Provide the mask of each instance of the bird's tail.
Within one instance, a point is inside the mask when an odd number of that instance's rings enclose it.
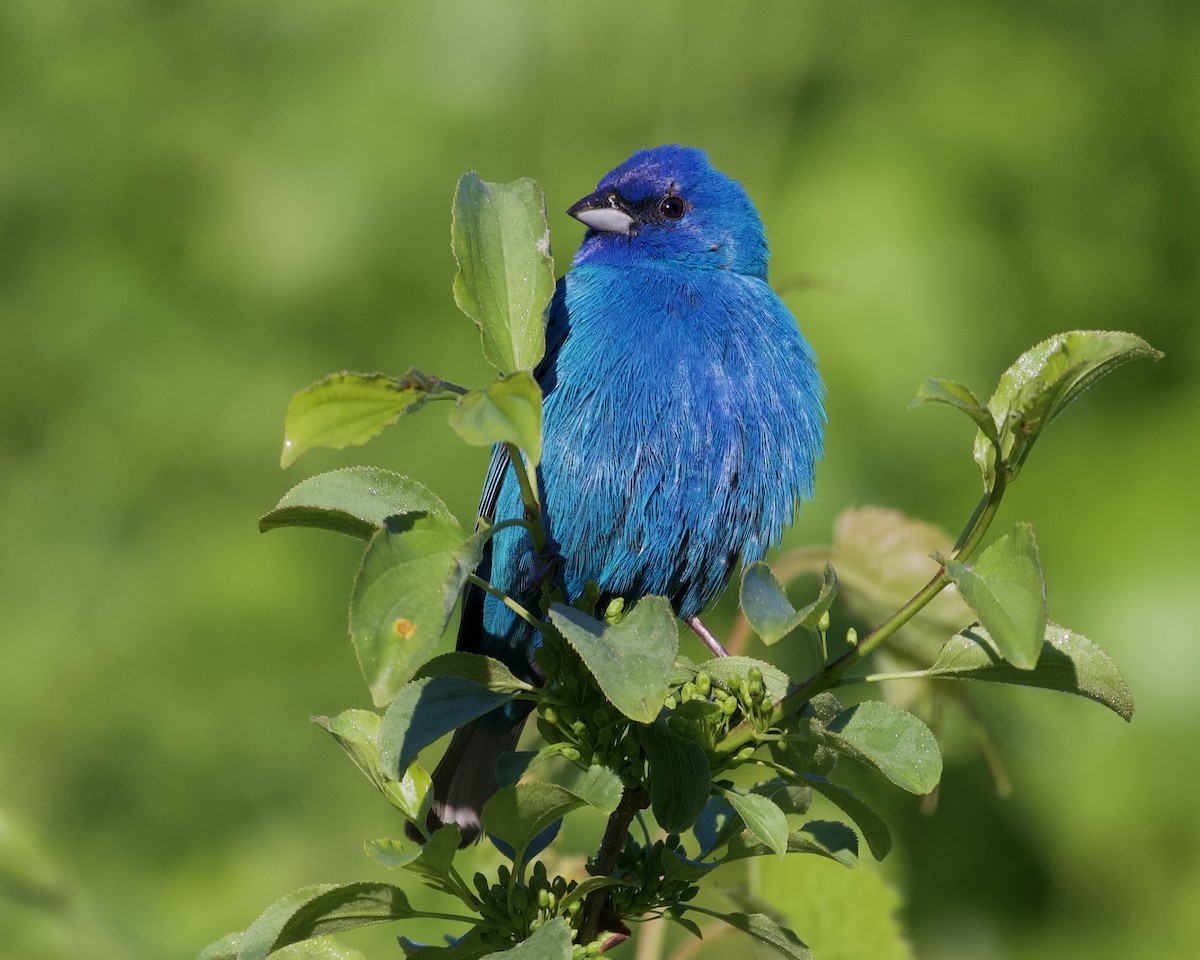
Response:
[[[456,731],[445,754],[432,774],[432,787],[435,799],[429,818],[430,831],[444,824],[455,823],[460,829],[463,847],[475,841],[482,832],[480,816],[483,805],[498,789],[496,778],[497,763],[501,755],[515,748],[524,723],[523,717],[515,725],[502,727],[472,723]]]

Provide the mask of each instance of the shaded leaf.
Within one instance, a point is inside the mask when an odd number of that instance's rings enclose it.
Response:
[[[909,517],[898,511],[876,507],[861,507],[842,511],[835,523],[831,558],[838,572],[840,599],[856,616],[869,623],[881,623],[939,572],[939,563],[930,558],[935,553],[950,555],[954,540],[936,526]],[[973,617],[957,590],[943,590],[901,630],[901,635],[924,639],[938,645]]]
[[[404,936],[397,937],[401,949],[407,958],[418,957],[422,960],[477,960],[492,951],[492,947],[484,943],[480,927],[475,927],[448,945],[430,945],[418,943]]]
[[[1133,696],[1114,662],[1101,648],[1085,637],[1057,624],[1047,623],[1043,647],[1035,668],[1028,671],[1015,668],[1003,659],[997,646],[984,627],[975,625],[952,637],[941,650],[932,666],[920,674],[925,676],[987,681],[1042,688],[1083,696],[1104,705],[1126,720],[1132,719],[1134,708]]]
[[[1123,332],[1097,331],[1072,331],[1055,335],[1028,350],[1002,375],[998,386],[987,405],[997,429],[1006,473],[1009,479],[1015,478],[1040,432],[1087,387],[1128,361],[1139,358],[1160,359],[1162,354],[1136,335]],[[986,488],[991,488],[996,468],[996,458],[992,445],[981,432],[975,440],[974,455],[982,470]]]
[[[450,517],[450,512],[441,499],[417,481],[381,468],[359,466],[328,472],[306,479],[288,491],[275,508],[259,519],[259,530],[264,532],[281,527],[311,527],[324,529],[368,540],[388,517],[400,514],[420,512]]]
[[[1047,613],[1045,587],[1032,527],[1026,523],[1018,523],[1012,532],[989,546],[971,567],[954,561],[946,562],[946,569],[957,585],[963,597],[989,632],[1005,659],[1022,669],[1034,669],[1044,639]]]
[[[503,373],[533,369],[544,355],[543,314],[554,289],[554,270],[542,191],[536,182],[526,178],[503,184],[482,181],[474,172],[467,172],[458,182],[453,205],[452,247],[458,266],[453,287],[456,304],[479,326],[485,359]]]
[[[626,716],[640,723],[648,723],[654,720],[662,709],[669,687],[678,646],[677,622],[670,604],[664,597],[643,597],[618,623],[608,624],[564,604],[554,604],[550,611],[550,619],[578,654],[612,704]]]
[[[646,752],[649,766],[652,812],[659,825],[669,832],[683,833],[695,823],[706,805],[711,789],[711,772],[708,760],[702,749],[693,741],[675,734],[662,722],[637,727],[637,731]]]
[[[826,563],[823,572],[823,582],[818,596],[813,602],[798,610],[793,607],[785,591],[767,564],[760,561],[746,568],[742,576],[740,603],[750,625],[766,645],[772,644],[800,627],[814,631],[822,615],[829,610],[837,594],[837,576],[832,564]]]
[[[799,830],[790,832],[787,837],[786,853],[808,853],[831,859],[849,868],[855,867],[858,862],[858,837],[850,827],[835,821],[810,821]],[[775,851],[747,828],[729,837],[721,862],[725,863],[750,858],[775,855]]]
[[[789,929],[780,925],[766,914],[722,913],[689,904],[688,909],[722,920],[792,960],[813,960],[813,956],[806,945]]]
[[[482,826],[491,835],[509,846],[513,852],[512,860],[516,863],[523,862],[526,849],[538,835],[556,821],[585,803],[577,795],[554,783],[531,782],[501,788],[484,805],[481,817]]]
[[[462,439],[472,445],[489,447],[497,443],[514,444],[521,449],[532,466],[537,466],[541,457],[542,392],[540,386],[529,373],[523,371],[494,379],[485,389],[472,391],[460,397],[449,415],[449,423]]]
[[[293,397],[285,416],[285,436],[280,466],[287,468],[303,453],[315,447],[343,448],[365,443],[403,415],[418,409],[431,397],[430,390],[412,375],[399,379],[379,374],[367,375],[344,372],[330,375],[302,390]]]
[[[851,818],[859,828],[873,855],[878,860],[882,860],[890,851],[892,843],[889,829],[885,821],[876,811],[847,788],[815,775],[806,775],[802,778],[813,789],[827,798]]]
[[[379,757],[384,770],[389,772],[407,766],[420,750],[457,728],[511,701],[513,694],[492,691],[469,679],[455,676],[436,676],[414,681],[404,686],[384,715],[378,735]]]

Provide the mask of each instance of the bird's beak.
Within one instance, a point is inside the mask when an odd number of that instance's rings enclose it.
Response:
[[[566,212],[593,230],[629,235],[636,232],[639,222],[631,211],[627,202],[615,191],[607,190],[594,193],[580,200]]]

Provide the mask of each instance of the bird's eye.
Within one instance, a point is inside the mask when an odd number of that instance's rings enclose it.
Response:
[[[660,202],[659,209],[662,215],[669,220],[677,220],[682,218],[686,211],[686,204],[680,197],[674,196],[667,196]]]

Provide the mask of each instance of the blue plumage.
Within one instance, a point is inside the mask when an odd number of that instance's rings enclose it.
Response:
[[[700,150],[666,145],[634,154],[569,211],[590,227],[569,272],[560,280],[547,319],[547,355],[536,373],[544,394],[544,451],[540,472],[546,529],[561,547],[565,594],[573,601],[592,579],[605,597],[669,596],[682,619],[692,619],[723,590],[738,564],[755,561],[777,542],[800,500],[811,497],[815,462],[822,453],[824,391],[813,356],[793,317],[766,282],[768,250],[760,218],[741,185],[714,169]],[[515,743],[523,716],[493,715],[458,733],[434,777],[439,819],[459,822],[466,837],[478,833],[478,809],[494,789],[495,759]],[[471,589],[465,598],[459,648],[495,656],[520,674],[530,676],[532,632],[500,602]],[[497,534],[479,572],[506,593],[518,597],[531,587],[536,565],[527,533],[514,529]],[[517,483],[502,454],[494,457],[480,512],[497,520],[523,515]]]

